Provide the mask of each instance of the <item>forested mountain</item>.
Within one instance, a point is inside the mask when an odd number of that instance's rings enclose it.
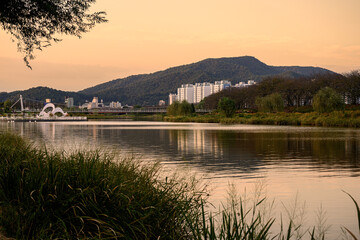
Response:
[[[299,78],[316,74],[333,73],[330,71],[322,68],[312,67],[300,67],[296,66],[288,67],[276,67],[267,65],[252,56],[243,57],[208,59],[195,63],[171,68],[161,71],[149,74],[135,75],[120,79],[118,79],[76,92],[66,92],[44,87],[31,88],[25,91],[19,91],[8,93],[0,93],[0,102],[9,99],[15,99],[21,94],[26,98],[43,101],[47,98],[51,98],[54,103],[63,103],[65,97],[73,97],[76,105],[87,100],[91,101],[95,95],[106,102],[115,101],[119,101],[124,104],[135,105],[156,105],[160,99],[168,100],[168,93],[175,93],[177,89],[181,84],[201,82],[214,82],[220,80],[230,80],[234,85],[240,81],[246,81],[251,80],[260,81],[266,77],[270,76],[279,75],[294,78]]]
[[[61,91],[46,87],[34,87],[36,88],[31,88],[27,90],[21,91],[16,91],[8,93],[4,92],[0,93],[0,102],[2,102],[8,99],[14,102],[18,99],[20,94],[22,95],[25,100],[33,100],[41,102],[45,102],[45,99],[50,98],[53,103],[64,103],[65,97],[72,97],[74,98],[74,102],[77,106],[79,103],[83,103],[86,100],[91,100],[93,99],[81,93],[73,92]]]
[[[224,58],[214,59],[207,59],[196,63],[170,68],[166,70],[157,72],[150,74],[137,75],[115,80],[86,89],[80,92],[86,95],[98,96],[105,101],[116,100],[129,104],[151,105],[156,104],[160,99],[168,100],[168,94],[172,92],[175,93],[177,89],[181,84],[201,82],[212,82],[225,79],[231,81],[233,85],[241,81],[253,80],[260,81],[265,77],[276,75],[282,75],[295,78],[318,74],[331,73],[331,71],[322,68],[312,67],[276,67],[267,65],[253,57],[246,56],[244,57]]]

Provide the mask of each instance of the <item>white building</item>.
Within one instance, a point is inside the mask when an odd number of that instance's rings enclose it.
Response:
[[[232,85],[230,81],[226,80],[222,80],[220,81],[215,81],[215,83],[203,82],[205,83],[185,84],[181,85],[181,87],[177,89],[177,94],[169,93],[169,105],[176,101],[181,102],[185,100],[189,103],[199,103],[201,100],[210,95],[231,87]],[[240,82],[233,87],[245,87],[256,84],[255,80],[250,80],[246,83],[244,82]]]
[[[117,102],[112,101],[111,103],[110,101],[109,107],[112,108],[122,108],[122,107],[121,103],[117,101]]]
[[[184,84],[180,86],[182,87],[177,89],[177,100],[181,102],[185,100],[189,103],[194,103],[194,89],[195,91],[194,85],[190,84]]]
[[[178,101],[178,97],[177,94],[170,93],[169,96],[169,105],[170,105],[176,101]]]
[[[215,84],[207,82],[201,83],[189,84],[185,84],[181,85],[181,87],[177,89],[177,95],[175,94],[169,94],[169,104],[171,104],[175,101],[177,101],[181,102],[185,100],[189,103],[198,103],[203,99],[208,96],[212,94],[223,90],[227,88],[231,87],[231,82],[226,80],[222,80],[220,81],[216,81]]]
[[[65,103],[67,108],[70,108],[74,107],[74,98],[70,97],[65,99]]]
[[[94,109],[99,107],[98,97],[94,97],[92,101],[93,102],[88,103],[87,109]]]
[[[242,82],[240,82],[233,87],[243,88],[241,87],[247,87],[253,85],[254,85],[257,83],[253,80],[249,80],[248,83]]]
[[[203,99],[208,96],[212,94],[212,86],[213,84],[206,82],[202,83],[196,83],[194,86],[194,103],[198,103]]]
[[[212,85],[212,89],[211,94],[219,92],[227,88],[231,87],[231,82],[226,80],[222,80],[220,81],[215,81],[215,84]]]

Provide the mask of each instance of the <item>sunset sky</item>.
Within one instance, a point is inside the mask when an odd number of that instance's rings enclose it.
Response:
[[[10,35],[0,29],[0,92],[26,89],[38,86],[46,86],[62,90],[76,91],[118,78],[130,75],[155,72],[174,66],[192,63],[208,58],[231,57],[250,55],[269,65],[291,65],[323,67],[341,73],[360,68],[360,0],[354,0],[226,0],[152,0],[123,1],[119,0],[98,0],[93,9],[106,11],[109,22],[95,27],[91,32],[84,34],[82,39],[70,36],[62,36],[63,41],[36,53],[36,59],[31,62],[33,70],[29,70],[22,61],[23,55],[16,50],[16,43],[12,42]]]

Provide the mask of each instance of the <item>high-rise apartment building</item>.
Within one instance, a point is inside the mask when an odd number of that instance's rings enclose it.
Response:
[[[185,100],[190,103],[200,103],[201,100],[210,95],[219,92],[232,86],[231,82],[227,80],[223,80],[219,81],[215,81],[215,83],[211,83],[207,82],[191,84],[185,84],[181,85],[181,87],[177,89],[177,94],[169,93],[169,105],[176,101],[181,102]],[[235,87],[244,87],[256,84],[255,80],[249,80],[247,84],[244,82],[239,82],[239,84],[236,84]]]

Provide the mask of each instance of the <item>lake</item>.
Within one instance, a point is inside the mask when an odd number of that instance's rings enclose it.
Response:
[[[119,150],[122,155],[132,155],[145,161],[160,161],[163,166],[163,175],[174,171],[188,175],[192,174],[204,180],[209,186],[210,193],[209,201],[217,208],[228,199],[228,192],[234,192],[229,186],[231,183],[239,194],[250,196],[256,189],[270,200],[275,199],[274,216],[280,219],[280,210],[286,216],[285,206],[290,212],[293,208],[300,212],[304,209],[305,214],[298,218],[307,224],[317,225],[320,208],[325,215],[327,225],[331,225],[328,235],[329,239],[337,239],[341,232],[340,227],[345,226],[358,234],[355,205],[343,191],[349,192],[360,203],[360,130],[354,129],[282,126],[234,125],[126,121],[89,121],[87,122],[66,122],[16,123],[0,122],[0,131],[13,131],[40,144],[44,144],[50,147],[69,150],[80,148],[91,149],[98,147]]]

